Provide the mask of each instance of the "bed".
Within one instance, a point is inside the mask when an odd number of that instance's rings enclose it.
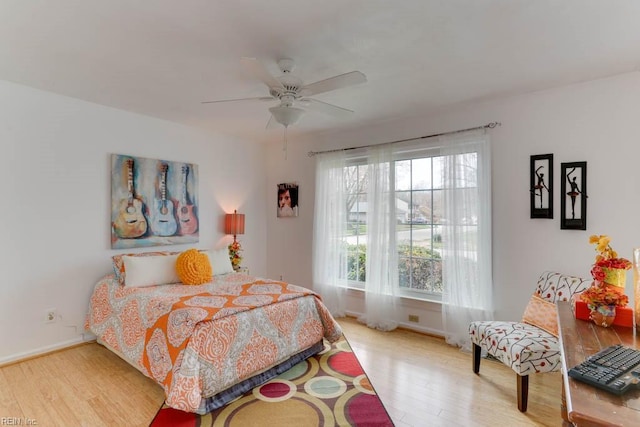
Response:
[[[125,279],[123,261],[119,267],[114,256],[115,274],[108,274],[96,283],[91,297],[86,327],[102,344],[163,387],[167,405],[176,409],[203,414],[218,408],[254,387],[285,371],[297,363],[323,350],[323,339],[334,343],[342,334],[340,327],[323,304],[319,295],[306,288],[286,283],[228,271],[226,267],[213,269],[224,273],[214,275],[212,281],[195,287],[177,283],[157,283],[176,279],[170,276],[161,280],[147,278],[136,286],[127,285],[126,280],[133,284],[135,269],[130,265]],[[161,272],[160,263],[170,264],[171,260],[147,261],[146,274],[158,276]],[[167,267],[164,275],[170,274]]]

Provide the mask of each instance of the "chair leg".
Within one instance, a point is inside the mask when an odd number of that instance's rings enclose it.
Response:
[[[473,358],[472,356],[473,366],[473,372],[477,374],[479,373],[480,364],[481,358],[481,347],[473,342],[472,347],[472,352]]]
[[[528,375],[523,376],[517,375],[517,389],[518,409],[522,412],[527,412],[528,394]]]

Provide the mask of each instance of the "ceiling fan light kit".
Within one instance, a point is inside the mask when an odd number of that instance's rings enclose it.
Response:
[[[203,103],[213,103],[247,101],[268,101],[272,100],[279,101],[279,105],[269,108],[272,118],[278,123],[287,128],[297,122],[307,110],[312,110],[332,116],[343,117],[350,115],[354,111],[311,98],[305,98],[308,96],[326,92],[353,85],[366,82],[366,76],[358,71],[350,72],[305,85],[300,78],[291,73],[295,65],[292,59],[281,59],[277,62],[282,74],[277,77],[273,76],[261,62],[254,58],[242,58],[241,62],[248,72],[261,81],[268,87],[270,97],[261,97],[232,99],[212,101],[204,101]],[[306,108],[299,108],[300,105]]]
[[[296,123],[304,113],[305,110],[291,106],[281,105],[279,106],[269,108],[269,110],[273,116],[273,117],[278,123],[282,124],[285,128],[291,125]]]

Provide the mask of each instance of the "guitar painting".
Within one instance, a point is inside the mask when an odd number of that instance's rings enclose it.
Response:
[[[134,194],[134,159],[129,159],[124,162],[127,168],[127,177],[128,197],[120,201],[118,211],[118,215],[113,224],[113,228],[116,236],[122,239],[131,239],[143,236],[147,231],[147,222],[143,213],[143,202]]]
[[[174,214],[174,206],[173,201],[167,199],[167,176],[168,166],[166,163],[162,163],[160,167],[159,178],[159,186],[160,198],[155,200],[154,208],[151,217],[151,230],[154,235],[159,236],[171,236],[175,234],[177,230],[177,223]]]
[[[179,235],[190,235],[195,233],[198,229],[198,220],[194,210],[194,206],[190,201],[188,195],[187,186],[189,170],[188,166],[184,165],[182,168],[182,189],[181,198],[178,204],[177,214],[178,218],[179,230]]]
[[[140,157],[127,154],[111,154],[111,198],[110,209],[111,249],[143,248],[153,246],[185,244],[197,243],[199,239],[199,209],[198,202],[199,172],[197,164],[152,158]]]

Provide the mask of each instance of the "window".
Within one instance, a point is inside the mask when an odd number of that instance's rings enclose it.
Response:
[[[423,150],[417,153],[405,154],[394,161],[394,170],[396,217],[396,249],[398,257],[399,290],[401,295],[418,298],[439,300],[442,296],[443,286],[442,276],[443,236],[446,227],[460,227],[464,233],[477,234],[477,214],[471,214],[455,219],[455,224],[449,224],[445,216],[443,194],[443,170],[446,158],[437,151]],[[348,259],[347,278],[353,287],[362,287],[366,279],[366,267],[367,217],[368,212],[367,197],[368,184],[367,175],[367,165],[354,158],[345,169],[347,223],[343,240],[347,247]],[[456,154],[456,180],[454,197],[477,198],[477,154],[472,153]],[[473,248],[469,248],[469,257],[474,257]]]

